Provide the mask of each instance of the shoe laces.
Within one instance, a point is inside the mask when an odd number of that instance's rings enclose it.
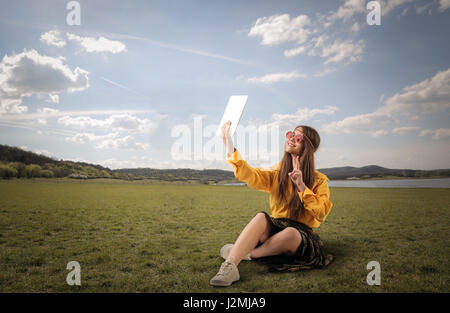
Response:
[[[225,261],[222,265],[217,275],[218,276],[226,276],[232,271],[234,266],[236,266],[230,261]]]

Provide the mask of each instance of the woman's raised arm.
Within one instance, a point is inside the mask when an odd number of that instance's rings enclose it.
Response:
[[[229,130],[231,123],[232,122],[228,121],[222,126],[222,138],[224,143],[226,147],[226,158],[227,162],[233,165],[235,177],[240,181],[246,182],[248,186],[254,189],[262,191],[269,192],[274,179],[275,171],[258,168],[254,168],[249,165],[245,160],[243,160],[238,150],[234,146],[230,135]]]

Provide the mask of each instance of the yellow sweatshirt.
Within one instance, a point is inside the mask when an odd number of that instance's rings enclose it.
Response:
[[[227,162],[233,165],[235,177],[240,181],[246,182],[248,186],[254,189],[270,193],[270,200],[271,216],[275,218],[287,218],[288,211],[287,202],[280,205],[277,203],[278,197],[278,174],[281,163],[280,161],[276,166],[267,169],[257,168],[252,168],[241,156],[236,148],[232,156],[227,157]],[[297,192],[297,193],[304,205],[304,213],[299,215],[297,221],[302,223],[312,228],[318,227],[325,219],[329,213],[333,204],[329,199],[330,193],[327,182],[329,178],[315,169],[316,176],[313,185],[311,189],[307,187],[303,192]],[[289,187],[288,195],[292,195],[292,187]]]

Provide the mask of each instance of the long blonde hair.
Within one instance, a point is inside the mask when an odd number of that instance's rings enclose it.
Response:
[[[288,202],[288,218],[295,220],[303,213],[304,207],[298,195],[296,194],[297,188],[288,175],[293,169],[291,153],[285,152],[281,162],[280,169],[278,175],[278,180],[279,184],[278,189],[278,199],[279,203],[283,203]],[[318,148],[320,144],[320,136],[314,128],[307,126],[301,125],[296,127],[296,129],[301,127],[303,129],[303,133],[311,140],[311,143],[304,137],[302,147],[300,153],[300,165],[304,183],[308,188],[312,188],[315,178],[315,172],[314,153]],[[294,190],[294,194],[288,200],[289,189]]]

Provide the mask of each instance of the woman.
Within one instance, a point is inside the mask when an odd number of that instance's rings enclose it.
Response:
[[[299,126],[286,134],[285,152],[282,160],[274,168],[268,169],[252,168],[242,158],[238,151],[234,148],[229,131],[231,122],[229,121],[222,126],[222,138],[227,150],[227,162],[233,165],[236,178],[240,181],[246,182],[249,187],[270,193],[271,217],[265,212],[258,213],[246,226],[234,244],[228,244],[222,247],[220,254],[225,260],[222,264],[218,273],[211,279],[210,284],[216,286],[229,286],[240,278],[237,267],[242,260],[262,260],[280,264],[272,269],[293,271],[327,266],[333,259],[333,255],[325,253],[320,237],[311,229],[318,227],[325,219],[330,211],[332,204],[329,198],[330,194],[326,176],[315,169],[314,164],[314,152],[318,149],[320,142],[320,137],[316,130],[307,126]]]

